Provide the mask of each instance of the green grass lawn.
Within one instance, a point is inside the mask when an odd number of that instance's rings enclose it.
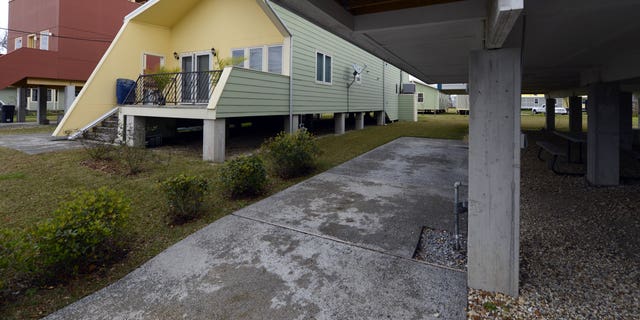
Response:
[[[157,182],[167,177],[182,173],[204,175],[212,180],[216,178],[219,166],[201,161],[201,153],[165,148],[149,150],[160,159],[150,164],[145,172],[132,177],[106,173],[82,166],[82,162],[88,159],[84,149],[30,156],[13,150],[0,148],[0,188],[2,195],[0,206],[0,224],[6,228],[21,229],[33,227],[38,222],[49,218],[59,203],[70,199],[73,191],[104,186],[124,192],[132,201],[131,223],[133,232],[131,250],[124,260],[89,275],[82,275],[66,284],[33,289],[17,297],[16,301],[0,303],[0,319],[23,319],[43,316],[60,308],[117,280],[166,248],[206,225],[256,200],[231,200],[224,198],[218,186],[214,186],[206,201],[206,211],[202,219],[180,226],[169,226],[164,217],[165,210],[163,197],[157,187]],[[404,136],[461,139],[467,134],[467,117],[441,115],[435,119],[422,119],[417,123],[396,123],[381,127],[372,126],[360,131],[351,131],[341,136],[328,135],[318,139],[322,151],[318,170],[310,175],[316,174],[397,138]],[[286,181],[274,178],[266,196],[271,195],[307,177]],[[16,134],[16,130],[1,129],[0,134]],[[32,132],[26,129],[19,132]]]

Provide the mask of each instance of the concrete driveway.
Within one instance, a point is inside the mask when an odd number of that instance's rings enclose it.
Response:
[[[64,139],[55,139],[51,137],[51,134],[45,133],[39,133],[35,134],[5,135],[0,135],[0,147],[3,147],[20,151],[30,155],[51,152],[73,149],[82,147],[81,143],[77,141],[72,141]]]
[[[401,138],[215,222],[166,250],[114,284],[51,315],[49,319],[435,319],[464,319],[467,300],[466,273],[412,260],[422,226],[451,229],[452,187],[454,181],[467,181],[467,148],[462,142],[411,138]]]

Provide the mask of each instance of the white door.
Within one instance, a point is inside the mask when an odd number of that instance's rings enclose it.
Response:
[[[211,56],[210,52],[205,54],[197,54],[185,55],[181,57],[182,75],[182,101],[190,103],[208,103],[211,86],[211,78],[210,74],[211,68]]]

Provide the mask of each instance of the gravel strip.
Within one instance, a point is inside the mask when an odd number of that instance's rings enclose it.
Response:
[[[583,177],[557,176],[547,169],[546,164],[536,159],[535,139],[554,139],[539,132],[529,132],[530,148],[522,154],[521,173],[521,198],[520,297],[515,299],[501,295],[470,289],[468,318],[473,319],[640,319],[640,202],[640,184],[614,187],[600,188],[590,186]],[[625,175],[637,175],[640,163],[623,159]]]
[[[460,239],[460,245],[463,250],[454,250],[455,238],[453,234],[444,230],[437,230],[425,227],[422,231],[419,243],[414,256],[415,259],[435,264],[466,271],[466,265],[467,261],[466,252],[467,242],[466,235],[463,234]]]

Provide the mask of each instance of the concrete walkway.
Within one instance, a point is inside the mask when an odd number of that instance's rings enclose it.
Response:
[[[81,143],[77,141],[55,139],[51,137],[51,134],[45,133],[39,133],[35,134],[4,135],[0,135],[0,147],[8,148],[20,151],[30,155],[51,152],[73,149],[82,147]]]
[[[401,138],[213,223],[166,250],[116,283],[51,315],[49,319],[385,319],[464,319],[467,298],[465,273],[412,260],[422,226],[451,229],[452,185],[457,180],[466,181],[467,147],[460,142],[411,138]]]

